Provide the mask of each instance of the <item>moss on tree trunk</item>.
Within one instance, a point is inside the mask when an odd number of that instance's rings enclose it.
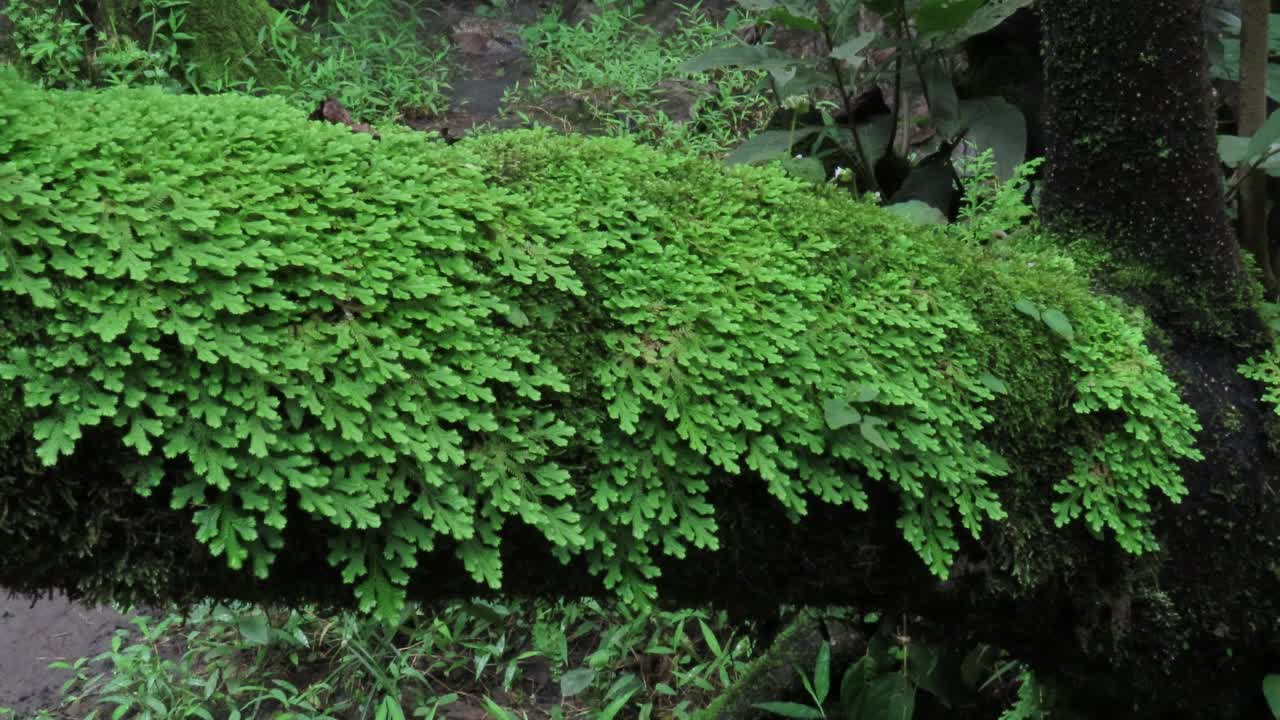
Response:
[[[1047,176],[1041,209],[1052,227],[1097,232],[1122,245],[1137,258],[1190,280],[1221,289],[1232,288],[1240,275],[1239,252],[1223,211],[1223,190],[1216,150],[1207,55],[1203,38],[1204,3],[1200,0],[1149,0],[1145,2],[1110,2],[1095,0],[1055,0],[1044,5],[1047,148]]]
[[[1097,717],[1115,717],[1119,706],[1132,706],[1139,717],[1262,717],[1260,684],[1263,673],[1277,669],[1277,574],[1272,565],[1280,547],[1273,452],[1266,441],[1275,414],[1258,402],[1261,388],[1239,376],[1238,367],[1268,339],[1258,323],[1254,299],[1258,288],[1243,271],[1239,247],[1226,217],[1222,174],[1217,157],[1201,0],[1052,0],[1041,5],[1045,44],[1047,159],[1041,213],[1047,227],[1069,235],[1095,235],[1149,276],[1136,287],[1115,284],[1142,302],[1160,327],[1161,345],[1204,429],[1198,441],[1207,459],[1184,467],[1190,495],[1164,516],[1161,562],[1122,581],[1081,592],[1092,597],[1096,612],[1129,630],[1111,651],[1094,648],[1095,669],[1062,673],[1063,685]],[[1064,666],[1050,656],[1046,666]]]

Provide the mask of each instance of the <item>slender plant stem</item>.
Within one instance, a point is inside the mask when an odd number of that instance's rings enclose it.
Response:
[[[874,190],[879,190],[874,174],[874,169],[870,161],[870,157],[866,152],[853,121],[853,105],[840,60],[836,58],[829,58],[840,95],[845,115],[845,122],[849,127],[855,147],[858,162],[866,172],[868,181],[868,187]],[[830,25],[824,20],[818,20],[827,48],[828,56],[834,49]]]

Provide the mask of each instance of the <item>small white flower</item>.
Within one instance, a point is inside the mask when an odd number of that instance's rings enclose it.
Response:
[[[808,110],[810,102],[807,95],[793,95],[783,99],[782,103],[783,107],[797,113],[801,113]]]

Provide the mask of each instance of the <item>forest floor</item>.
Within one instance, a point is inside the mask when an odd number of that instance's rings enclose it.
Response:
[[[70,676],[69,671],[50,669],[48,664],[59,661],[71,662],[106,650],[115,631],[129,625],[127,617],[109,608],[87,608],[60,596],[35,601],[16,597],[0,597],[0,707],[9,708],[22,715],[40,708],[57,706],[62,685]]]

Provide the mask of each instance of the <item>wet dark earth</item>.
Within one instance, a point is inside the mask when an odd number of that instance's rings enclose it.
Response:
[[[61,686],[70,676],[69,671],[49,669],[49,664],[58,661],[74,662],[77,658],[95,655],[109,648],[111,638],[117,629],[129,627],[128,617],[108,608],[87,608],[60,597],[32,601],[28,599],[0,596],[0,707],[15,711],[19,718],[42,707],[53,709],[58,705]]]

